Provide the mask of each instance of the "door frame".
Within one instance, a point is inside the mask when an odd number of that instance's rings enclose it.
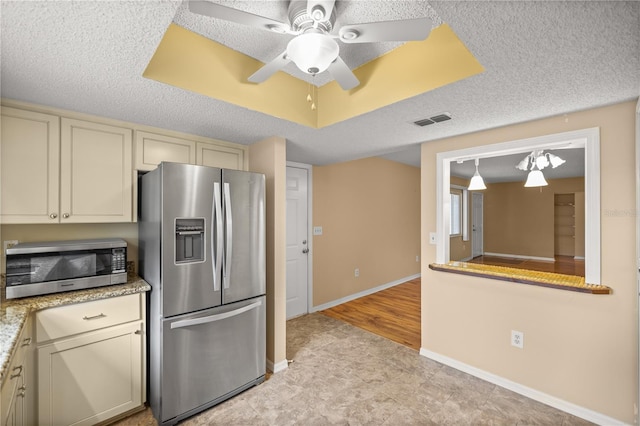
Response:
[[[636,162],[635,166],[636,170],[636,213],[640,212],[640,196],[638,196],[640,189],[640,99],[636,103],[635,126],[635,132]],[[638,315],[636,325],[637,327],[636,336],[640,330],[640,215],[636,214],[636,260],[637,258],[636,271],[637,277],[636,281],[637,285],[636,308]],[[638,391],[638,400],[636,403],[636,411],[640,405],[640,339],[638,339],[637,359],[638,373],[636,387]]]
[[[306,313],[312,312],[313,304],[313,255],[314,251],[313,246],[313,224],[312,220],[313,216],[313,178],[312,174],[313,166],[309,164],[290,161],[286,161],[286,167],[298,168],[307,170],[307,175],[308,179],[307,186],[307,237],[309,251],[307,259],[308,259],[307,278],[307,306]]]

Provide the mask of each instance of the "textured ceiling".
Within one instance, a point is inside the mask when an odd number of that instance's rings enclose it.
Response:
[[[283,50],[289,37],[191,14],[181,1],[0,1],[1,97],[36,103],[246,144],[274,136],[287,138],[287,160],[320,165],[379,155],[419,166],[419,144],[423,142],[633,99],[640,96],[640,2],[598,1],[577,2],[403,1],[337,1],[337,27],[342,24],[429,16],[435,26],[446,21],[485,68],[484,73],[322,129],[313,129],[143,78],[143,72],[171,21],[265,62]],[[341,45],[341,56],[352,68],[383,54],[397,44]],[[276,19],[286,20],[286,2],[270,1],[224,2],[224,4]],[[453,120],[421,128],[410,122],[446,111],[452,114]],[[325,75],[315,78],[319,86],[328,81]],[[301,78],[291,65],[286,71]]]

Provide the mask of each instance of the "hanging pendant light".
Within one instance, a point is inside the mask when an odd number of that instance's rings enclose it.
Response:
[[[473,190],[482,190],[486,189],[486,186],[481,176],[478,171],[479,159],[475,158],[475,165],[476,169],[468,187],[468,190],[472,191]]]
[[[548,184],[544,177],[544,176],[541,170],[536,169],[530,171],[528,175],[527,180],[524,186],[527,187],[536,187],[547,186]]]

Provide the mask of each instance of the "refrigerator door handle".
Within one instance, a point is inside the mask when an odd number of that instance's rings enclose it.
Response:
[[[219,314],[212,315],[200,318],[182,320],[171,323],[170,328],[175,329],[187,327],[209,323],[218,321],[233,317],[249,311],[258,307],[262,305],[262,300],[259,300],[251,304],[237,309],[232,311]]]
[[[229,288],[231,272],[232,254],[232,243],[233,239],[232,232],[232,217],[231,202],[230,187],[228,182],[224,182],[224,189],[225,210],[226,230],[225,235],[226,239],[225,244],[226,248],[225,257],[225,270],[223,282],[223,285],[225,289]]]
[[[213,198],[214,202],[213,211],[214,209],[212,221],[215,221],[215,234],[213,225],[212,223],[211,238],[212,263],[213,273],[214,291],[220,291],[220,285],[222,262],[222,233],[223,231],[222,218],[221,195],[220,182],[214,182],[214,194]]]

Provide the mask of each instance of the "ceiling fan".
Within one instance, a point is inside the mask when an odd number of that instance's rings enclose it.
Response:
[[[258,83],[263,82],[290,62],[294,62],[301,71],[313,75],[326,71],[336,80],[343,90],[349,90],[359,85],[359,81],[339,55],[339,45],[336,40],[346,43],[365,43],[389,41],[403,41],[424,40],[429,34],[431,27],[429,18],[424,18],[345,25],[336,30],[334,26],[336,18],[335,0],[291,0],[288,10],[289,24],[219,4],[205,1],[189,1],[189,8],[191,12],[202,15],[263,29],[283,34],[296,35],[289,42],[285,51],[266,64],[248,78],[249,82]]]

